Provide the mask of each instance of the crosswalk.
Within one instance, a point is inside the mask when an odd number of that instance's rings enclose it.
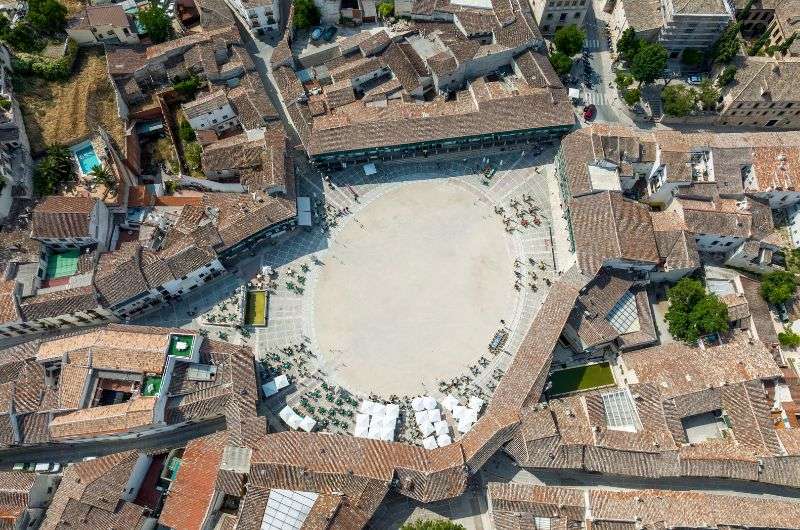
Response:
[[[583,100],[586,104],[592,103],[596,105],[605,105],[608,103],[608,99],[604,93],[598,93],[593,91],[583,90],[581,95]]]
[[[602,44],[602,42],[598,39],[588,39],[587,38],[585,47],[590,51],[594,51],[601,50]]]

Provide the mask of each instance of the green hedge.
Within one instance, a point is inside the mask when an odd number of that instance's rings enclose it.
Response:
[[[67,41],[66,52],[64,56],[59,59],[52,59],[40,55],[23,53],[16,54],[13,59],[12,66],[15,72],[24,75],[30,75],[50,81],[66,80],[71,74],[78,52],[78,44],[70,37]]]

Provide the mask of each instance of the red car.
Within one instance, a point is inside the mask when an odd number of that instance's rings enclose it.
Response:
[[[586,106],[585,106],[583,110],[583,116],[586,121],[590,121],[594,119],[596,115],[596,107],[594,104],[590,104]]]

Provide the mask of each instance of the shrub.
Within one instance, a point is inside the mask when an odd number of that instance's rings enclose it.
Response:
[[[561,28],[555,32],[553,41],[557,51],[569,57],[573,56],[581,51],[586,37],[586,33],[575,25],[573,24]]]
[[[189,169],[195,171],[199,171],[201,167],[201,162],[202,148],[198,142],[190,142],[184,146],[184,158]]]
[[[184,119],[180,122],[178,134],[181,139],[184,143],[193,142],[196,138],[196,134],[192,127],[187,120]]]
[[[565,75],[569,73],[571,69],[572,65],[572,59],[566,55],[558,51],[549,55],[549,59],[555,71],[560,75]]]
[[[393,1],[383,1],[377,5],[377,11],[380,17],[385,19],[394,16],[394,5]]]
[[[170,195],[174,194],[177,189],[177,182],[173,180],[169,180],[164,183],[165,189],[165,194]]]
[[[23,53],[18,53],[12,60],[12,65],[15,72],[23,75],[29,75],[41,78],[50,81],[59,81],[66,80],[71,74],[79,49],[76,42],[71,38],[67,40],[66,49],[64,56],[58,59],[53,59],[39,55]]]
[[[173,89],[182,96],[190,99],[193,98],[199,89],[201,84],[200,78],[193,74],[191,77],[173,84]]]
[[[12,48],[16,51],[31,53],[37,52],[43,50],[46,44],[45,40],[40,38],[34,28],[27,22],[23,20],[16,24],[14,28],[5,32],[2,37],[9,45]]]
[[[641,96],[639,88],[634,88],[625,92],[623,98],[628,106],[633,106],[639,101]]]
[[[631,75],[623,71],[618,71],[615,77],[615,81],[616,85],[619,90],[623,90],[632,84],[634,80]]]
[[[795,333],[791,328],[787,328],[783,331],[778,334],[779,341],[781,345],[791,348],[797,348],[800,344],[800,334]]]
[[[77,175],[72,154],[67,148],[59,145],[48,146],[45,156],[38,164],[34,170],[33,181],[35,193],[40,196],[44,196],[53,194],[65,183],[74,181]]]
[[[665,317],[669,327],[670,334],[676,338],[691,343],[697,341],[698,337],[711,333],[728,331],[728,307],[713,294],[706,293],[705,289],[700,281],[689,278],[683,278],[673,287],[669,289],[667,294],[670,305]]]
[[[293,22],[294,27],[300,29],[307,29],[318,24],[321,17],[320,11],[313,0],[296,0],[294,6],[295,8]]]
[[[794,274],[788,271],[782,270],[776,270],[763,275],[761,279],[761,287],[760,291],[763,299],[772,304],[781,304],[791,300],[794,296],[796,285],[796,278]]]

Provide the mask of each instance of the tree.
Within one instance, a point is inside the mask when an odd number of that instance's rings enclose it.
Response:
[[[151,1],[150,6],[139,11],[139,20],[153,43],[160,43],[168,40],[172,37],[173,33],[172,23],[165,10],[155,1]]]
[[[657,43],[644,43],[632,61],[630,71],[634,78],[641,83],[649,84],[662,76],[667,64],[668,53],[665,47]]]
[[[748,55],[753,56],[761,55],[762,48],[767,45],[770,39],[770,34],[768,31],[764,31],[764,32],[751,46],[748,50]]]
[[[664,112],[670,116],[681,117],[687,115],[696,108],[697,102],[697,95],[696,91],[683,85],[668,85],[662,91],[661,96]]]
[[[294,9],[295,7],[293,22],[294,27],[300,29],[307,29],[318,24],[320,20],[321,16],[319,9],[313,0],[295,0]]]
[[[732,61],[739,51],[739,33],[742,23],[737,21],[737,23],[729,25],[712,47],[711,55],[715,63],[726,64]]]
[[[23,20],[17,23],[14,28],[6,32],[2,37],[14,50],[23,52],[32,53],[40,51],[45,47],[45,42],[37,37],[37,33],[33,27],[27,22]]]
[[[571,69],[572,65],[572,59],[568,56],[558,51],[553,53],[548,57],[555,71],[560,75],[565,75],[569,73]]]
[[[772,304],[781,304],[791,300],[794,296],[796,285],[796,278],[794,274],[788,271],[782,270],[776,270],[763,275],[761,279],[761,294],[763,299]]]
[[[796,333],[790,328],[786,328],[783,332],[778,333],[778,338],[781,345],[790,348],[797,348],[800,344],[800,335]]]
[[[581,51],[586,37],[586,33],[575,25],[568,25],[556,31],[553,41],[558,51],[569,57],[573,56]]]
[[[707,293],[701,282],[690,278],[683,278],[673,287],[667,293],[670,306],[664,317],[669,327],[669,332],[673,337],[691,343],[696,341],[699,337],[710,333],[727,331],[728,327],[728,315],[727,306],[718,299],[716,295]]]
[[[198,142],[190,142],[184,146],[184,158],[190,170],[199,171],[201,167],[202,148]]]
[[[714,84],[710,79],[706,78],[700,84],[699,88],[698,99],[704,110],[712,110],[716,107],[717,101],[720,95],[720,91],[714,86]]]
[[[106,168],[101,165],[96,165],[91,169],[90,174],[95,185],[103,185],[110,191],[114,191],[116,188],[116,181],[113,176]]]
[[[631,62],[638,52],[641,46],[641,41],[636,34],[634,27],[628,27],[621,35],[617,42],[617,50],[622,57],[627,62]]]
[[[737,71],[736,67],[732,65],[727,65],[720,74],[717,79],[717,84],[722,87],[729,85],[733,80]]]
[[[173,84],[173,89],[182,96],[188,99],[193,99],[201,84],[200,78],[193,74],[191,77]]]
[[[695,67],[701,64],[704,56],[702,52],[699,50],[691,48],[687,48],[682,52],[681,62],[685,65]]]
[[[419,520],[403,524],[400,528],[400,530],[466,530],[463,525],[444,519],[438,519],[434,520],[431,519],[427,520]]]
[[[377,5],[377,11],[380,17],[386,19],[392,17],[394,14],[394,5],[393,1],[383,1]]]
[[[41,196],[50,195],[56,192],[61,185],[75,180],[77,176],[72,153],[65,147],[58,145],[53,145],[47,148],[46,154],[36,167],[34,171],[33,181],[36,194]]]
[[[640,89],[635,88],[625,91],[623,98],[627,105],[632,106],[636,104],[640,100],[641,96]]]
[[[25,18],[37,32],[44,35],[55,35],[63,32],[66,25],[67,8],[55,0],[28,0],[28,12]]]

